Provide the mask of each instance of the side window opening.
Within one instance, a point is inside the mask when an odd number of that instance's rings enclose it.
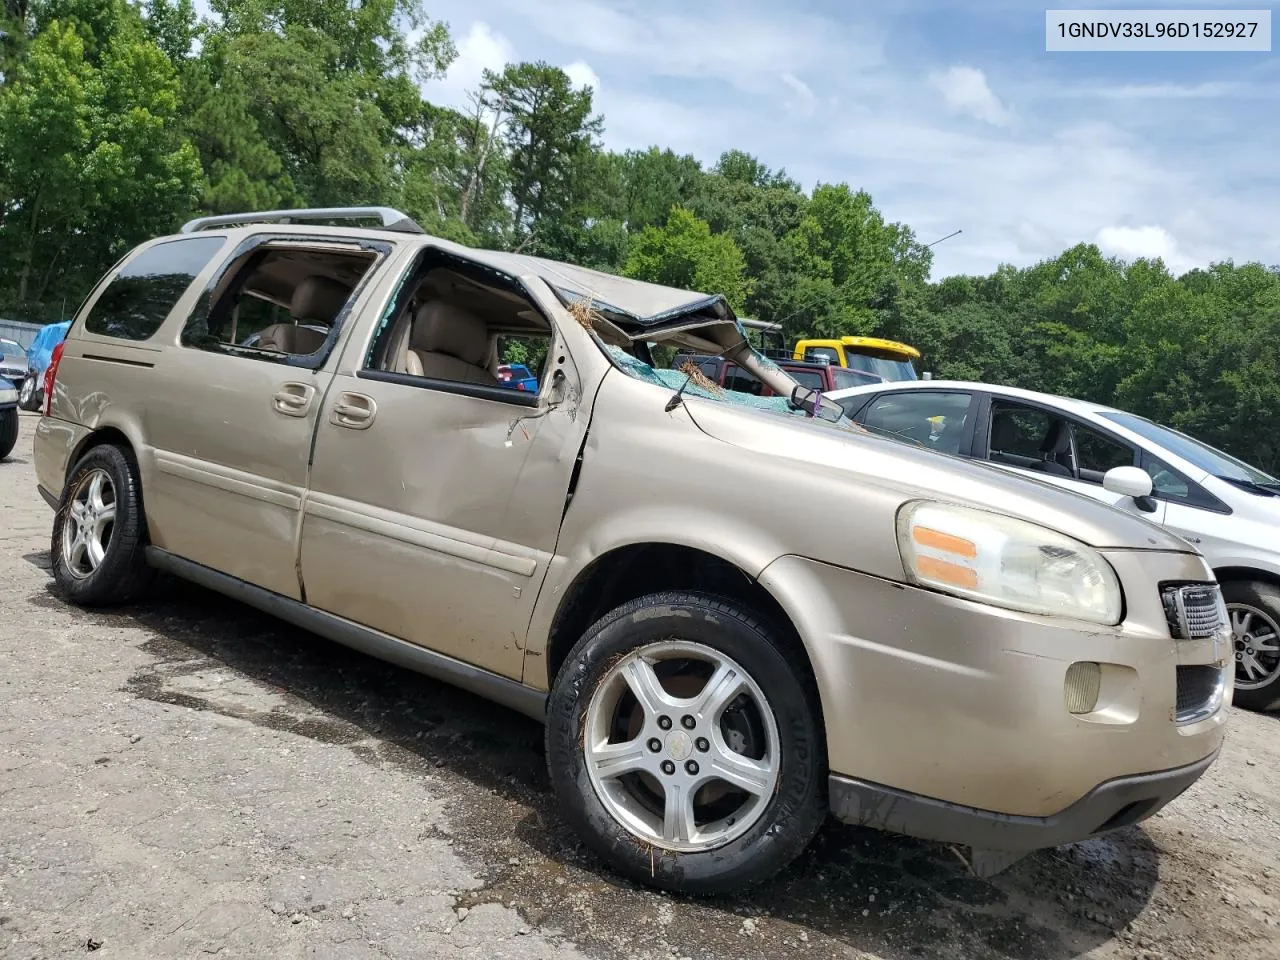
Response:
[[[951,392],[921,390],[889,394],[872,401],[861,421],[869,427],[899,436],[929,448],[958,455],[971,401],[970,394]]]
[[[1135,460],[1134,451],[1131,447],[1079,423],[1074,423],[1072,427],[1074,435],[1077,463],[1080,480],[1093,483],[1101,484],[1106,471],[1118,466],[1133,466]]]
[[[989,443],[991,461],[1064,477],[1075,477],[1070,426],[1065,419],[1038,408],[1000,401],[993,401],[991,408]]]
[[[184,346],[263,359],[312,356],[324,347],[343,308],[377,259],[374,253],[346,248],[329,250],[313,245],[271,244],[252,249],[233,262],[223,273],[208,302],[208,309],[194,313],[180,337]]]
[[[84,328],[88,333],[143,342],[154,335],[187,289],[223,246],[224,237],[184,237],[159,243],[144,250],[122,267],[98,297],[84,323]]]
[[[840,365],[840,357],[838,352],[834,348],[828,347],[809,347],[805,349],[803,359],[807,361],[826,360],[835,365]]]
[[[441,389],[450,384],[466,387],[452,392],[473,393],[469,388],[481,388],[484,398],[532,404],[545,380],[551,342],[552,326],[524,293],[517,281],[500,273],[435,250],[427,250],[409,275],[371,346],[364,369],[374,373],[395,375]]]

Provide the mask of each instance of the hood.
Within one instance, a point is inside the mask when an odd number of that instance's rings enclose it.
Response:
[[[698,428],[718,440],[768,456],[793,459],[807,466],[817,465],[846,473],[851,482],[880,487],[904,502],[915,499],[935,499],[1002,513],[1059,531],[1096,548],[1163,550],[1184,553],[1194,551],[1188,543],[1154,523],[1081,495],[970,460],[912,447],[896,440],[873,436],[846,422],[837,426],[810,419],[790,418],[735,405],[692,398],[685,405]]]

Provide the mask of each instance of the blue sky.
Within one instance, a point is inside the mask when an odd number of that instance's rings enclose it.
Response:
[[[430,15],[448,22],[461,54],[445,79],[428,84],[424,92],[435,102],[462,104],[485,67],[499,69],[507,61],[542,59],[561,66],[578,82],[593,85],[609,148],[670,147],[709,163],[730,146],[745,149],[804,183],[843,181],[868,190],[888,218],[907,222],[925,243],[962,228],[964,233],[935,247],[934,276],[989,272],[1001,263],[1030,264],[1085,240],[1121,257],[1162,256],[1175,272],[1222,259],[1280,264],[1279,67],[1274,53],[1045,53],[1045,4],[1005,2],[958,4],[935,0],[859,3],[813,0],[783,4],[745,0],[427,0]],[[1212,0],[1184,4],[1163,0],[1159,8],[1211,8]],[[1089,8],[1138,6],[1094,1]]]

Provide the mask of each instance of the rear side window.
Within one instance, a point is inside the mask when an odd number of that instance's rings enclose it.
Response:
[[[822,372],[818,371],[813,371],[790,369],[785,370],[798,384],[809,389],[822,390],[825,388],[825,378]]]
[[[193,237],[164,242],[147,249],[127,263],[111,281],[96,301],[83,326],[90,333],[137,341],[146,340],[155,333],[193,280],[218,252],[224,243],[223,237]]]
[[[828,347],[807,347],[804,352],[804,359],[807,361],[826,360],[833,364],[840,364],[840,359],[839,355],[835,349]]]
[[[759,396],[764,394],[764,385],[750,372],[736,365],[729,365],[726,370],[723,383],[724,388],[731,391],[747,393]]]

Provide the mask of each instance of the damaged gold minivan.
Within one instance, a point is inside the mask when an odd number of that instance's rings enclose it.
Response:
[[[750,348],[726,301],[521,255],[470,249],[432,237],[395,210],[364,208],[233,215],[199,220],[130,252],[89,294],[49,369],[34,454],[40,490],[55,510],[51,550],[56,581],[71,602],[92,606],[138,598],[155,568],[190,579],[337,641],[473,691],[545,722],[548,766],[564,817],[611,867],[645,884],[691,893],[723,893],[772,875],[802,851],[826,816],[974,848],[973,868],[989,874],[1031,850],[1079,840],[1145,819],[1195,781],[1218,755],[1233,666],[1222,600],[1210,569],[1188,544],[1138,517],[1047,485],[867,434]],[[661,361],[679,350],[723,355],[768,384],[776,397],[729,393]],[[528,391],[497,375],[504,364],[525,364],[537,381]]]

